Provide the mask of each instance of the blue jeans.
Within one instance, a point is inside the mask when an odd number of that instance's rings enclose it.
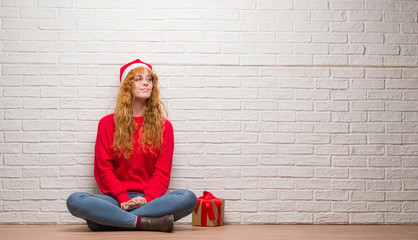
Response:
[[[120,208],[118,201],[112,197],[107,195],[102,195],[92,194],[85,192],[77,192],[70,195],[67,200],[67,207],[70,213],[74,216],[95,222],[102,225],[127,228],[134,228],[137,216],[152,217],[159,217],[167,215],[174,215],[174,220],[176,221],[192,213],[196,205],[197,201],[196,195],[192,192],[188,190],[176,190],[171,192],[149,202],[141,207],[127,211]],[[144,196],[144,193],[128,192],[128,195],[131,199],[138,196]]]

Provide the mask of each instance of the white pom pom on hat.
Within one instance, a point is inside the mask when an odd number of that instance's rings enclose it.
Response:
[[[122,82],[126,77],[131,70],[140,67],[144,67],[151,71],[152,71],[152,67],[150,64],[140,61],[142,60],[137,59],[124,65],[120,68],[120,82]]]

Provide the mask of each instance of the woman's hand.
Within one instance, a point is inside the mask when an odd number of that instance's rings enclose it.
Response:
[[[142,206],[146,204],[147,202],[147,200],[143,197],[140,196],[133,198],[127,202],[121,203],[121,208],[124,210],[131,210]]]

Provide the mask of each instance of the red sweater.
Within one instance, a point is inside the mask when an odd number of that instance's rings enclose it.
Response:
[[[157,151],[157,156],[153,155],[150,151],[138,151],[138,140],[139,136],[138,132],[134,133],[134,140],[135,142],[134,151],[130,159],[126,159],[117,155],[112,147],[114,138],[115,127],[113,119],[114,114],[110,114],[102,118],[99,123],[95,148],[94,174],[97,184],[102,192],[113,197],[120,203],[131,200],[126,192],[144,192],[147,203],[163,195],[167,190],[169,184],[171,171],[174,143],[173,127],[170,122],[166,120],[163,133],[163,144],[160,151]],[[134,117],[134,121],[138,124],[140,130],[142,125],[143,117]]]

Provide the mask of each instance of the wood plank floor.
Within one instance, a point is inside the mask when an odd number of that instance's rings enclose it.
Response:
[[[210,239],[217,240],[236,239],[245,240],[249,239],[262,240],[266,239],[295,240],[305,240],[309,239],[316,240],[368,240],[372,239],[381,240],[418,240],[418,226],[392,225],[227,225],[219,227],[195,227],[188,225],[175,225],[173,233],[129,231],[109,232],[91,232],[86,225],[0,225],[0,239],[15,240],[19,239],[42,240],[52,239],[55,240],[62,239],[91,240],[95,239],[106,240],[115,239],[119,240],[134,239],[201,239],[206,240]]]

